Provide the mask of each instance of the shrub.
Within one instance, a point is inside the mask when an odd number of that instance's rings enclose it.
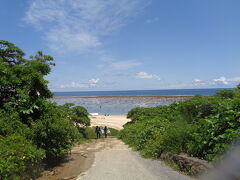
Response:
[[[135,117],[138,116],[140,115],[138,114],[142,114],[144,109],[145,108],[139,107],[137,107],[132,109],[128,112],[127,117],[127,118],[131,118],[132,121],[135,121]]]
[[[240,137],[240,101],[239,96],[228,96],[234,92],[226,91],[220,91],[217,95],[208,97],[200,96],[199,95],[183,102],[174,103],[168,106],[160,106],[149,108],[135,108],[128,112],[128,117],[133,118],[132,123],[124,124],[124,129],[120,131],[120,137],[125,142],[135,149],[140,151],[143,156],[156,158],[164,151],[175,153],[187,153],[190,155],[211,161],[219,157],[236,139]],[[238,94],[239,87],[233,91]]]
[[[47,98],[52,97],[52,93],[47,87],[48,82],[43,78],[50,73],[53,60],[52,56],[44,55],[40,50],[35,56],[25,57],[25,53],[21,49],[9,42],[0,40],[0,82],[1,86],[0,91],[0,179],[27,179],[31,179],[25,174],[33,173],[37,170],[36,165],[43,159],[52,160],[60,157],[70,151],[72,144],[82,135],[77,129],[76,125],[86,126],[90,125],[90,121],[88,117],[88,113],[85,108],[78,106],[71,108],[67,108],[60,107],[53,103],[49,102]]]
[[[34,131],[34,142],[38,147],[43,149],[46,151],[46,155],[47,159],[52,160],[60,157],[64,155],[70,151],[73,144],[78,139],[80,134],[79,133],[76,128],[70,120],[65,117],[63,117],[61,113],[58,109],[53,107],[52,111],[46,112],[46,113],[39,121],[32,123],[32,127]]]
[[[215,95],[216,96],[222,98],[230,98],[231,99],[235,97],[236,96],[236,92],[235,92],[231,90],[218,90]]]
[[[122,131],[120,133],[120,138],[121,138],[128,144],[129,144],[137,150],[142,150],[144,149],[147,142],[152,139],[155,134],[161,131],[161,132],[165,130],[166,126],[169,124],[166,120],[158,118],[153,119],[144,121],[142,121],[138,122],[133,125],[126,125]]]
[[[14,112],[12,112],[0,111],[0,136],[8,136],[13,134],[17,134],[22,136],[28,139],[31,139],[33,135],[33,131],[26,125],[21,122],[18,113]]]
[[[216,114],[207,117],[201,120],[196,131],[193,135],[194,140],[189,143],[189,153],[195,156],[203,158],[207,160],[212,160],[216,159],[218,154],[222,154],[231,144],[234,140],[240,136],[240,121],[239,123],[240,116],[239,111],[240,113],[240,98],[235,100],[231,100],[225,101],[215,110]]]
[[[152,139],[147,142],[146,147],[148,147],[144,150],[144,154],[147,156],[153,157],[155,158],[159,157],[161,153],[165,151],[174,153],[179,154],[177,153],[187,152],[187,143],[192,139],[191,134],[194,130],[195,127],[183,121],[179,121],[171,123],[166,127],[165,127],[164,131],[159,131],[155,134],[154,135]]]
[[[164,106],[159,106],[147,108],[139,107],[134,108],[128,112],[127,118],[131,118],[131,122],[127,124],[135,123],[137,121],[142,121],[146,119],[154,118],[158,116],[164,117],[168,117],[173,111],[172,112],[172,108],[175,108],[174,105],[170,106],[168,106],[162,105]]]
[[[109,128],[110,132],[110,136],[114,136],[118,137],[119,135],[119,130],[113,128]]]
[[[88,116],[89,114],[86,108],[85,108],[81,106],[74,106],[74,104],[70,103],[66,103],[63,105],[58,107],[62,110],[62,112],[66,113],[66,117],[67,116],[78,126],[90,126],[90,120]]]
[[[0,136],[0,179],[6,180],[11,179],[30,179],[36,175],[41,170],[40,165],[41,161],[45,156],[45,154],[43,150],[39,149],[30,142],[23,137],[19,135],[11,135],[6,137]]]
[[[84,127],[85,134],[85,138],[88,139],[95,139],[96,138],[95,127],[86,127],[85,129]]]
[[[221,101],[219,98],[213,97],[206,97],[197,95],[197,96],[179,104],[179,111],[185,120],[189,123],[197,123],[199,120],[212,114],[214,114],[214,110],[218,105]]]

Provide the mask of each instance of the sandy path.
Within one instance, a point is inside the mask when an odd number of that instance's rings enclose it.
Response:
[[[103,141],[98,143],[98,146],[102,146],[101,151],[95,153],[95,158],[94,162],[89,170],[83,173],[78,176],[77,180],[191,180],[188,176],[183,175],[178,172],[173,170],[162,163],[161,161],[157,160],[144,159],[136,152],[134,152],[130,149],[121,141],[115,138],[108,138]]]
[[[72,150],[72,152],[65,160],[65,162],[59,164],[59,165],[48,171],[43,172],[42,176],[38,180],[95,180],[157,180],[191,180],[188,176],[183,175],[178,172],[173,170],[158,160],[145,159],[141,157],[138,153],[133,151],[126,145],[120,140],[113,138],[102,138],[97,140],[93,140],[89,143],[84,144],[75,146]],[[106,126],[110,127],[117,129],[121,129],[124,124],[130,120],[123,116],[91,116],[91,122],[92,126],[100,125],[101,126],[108,125]]]
[[[123,128],[122,126],[126,123],[130,121],[130,119],[127,119],[126,116],[120,115],[111,115],[109,116],[100,115],[96,116],[89,116],[91,120],[91,126],[107,126],[112,128],[117,129],[119,130]]]
[[[38,180],[191,180],[191,178],[171,169],[171,168],[165,165],[159,160],[143,159],[138,153],[133,151],[126,145],[120,140],[113,138],[102,138],[79,146],[75,146],[72,151],[72,154],[65,159],[65,162],[61,163],[57,166],[50,170],[46,171],[42,173],[42,177],[38,178]]]

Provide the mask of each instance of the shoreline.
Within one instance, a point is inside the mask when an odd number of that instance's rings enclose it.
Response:
[[[160,95],[156,96],[156,95],[151,96],[147,96],[143,95],[144,96],[55,96],[49,99],[66,99],[70,98],[68,99],[75,98],[191,98],[195,96],[196,95]],[[207,95],[203,95],[201,96],[205,96]]]

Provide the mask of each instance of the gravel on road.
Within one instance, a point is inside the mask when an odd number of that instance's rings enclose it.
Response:
[[[95,156],[94,161],[91,167],[87,171],[80,174],[77,178],[77,180],[190,180],[191,178],[178,172],[173,170],[162,162],[158,160],[145,159],[140,156],[138,152],[134,152],[126,145],[122,141],[115,138],[108,138],[97,141],[96,146],[91,148],[96,150],[100,149],[99,151],[95,151]]]

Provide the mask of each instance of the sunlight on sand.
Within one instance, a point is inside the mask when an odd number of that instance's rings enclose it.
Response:
[[[91,126],[106,126],[116,129],[120,130],[123,129],[123,125],[131,120],[129,119],[127,119],[127,117],[123,115],[111,115],[107,116],[103,115],[98,115],[96,116],[89,116],[89,117],[91,120]]]

